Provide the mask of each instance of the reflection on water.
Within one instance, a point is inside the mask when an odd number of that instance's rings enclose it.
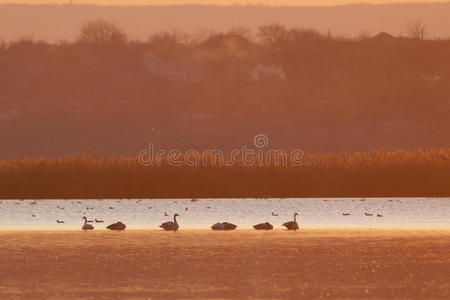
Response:
[[[163,199],[81,200],[0,200],[0,229],[80,229],[83,222],[81,219],[85,213],[89,220],[101,219],[104,223],[93,223],[95,229],[104,229],[106,225],[118,221],[126,223],[128,229],[157,229],[160,223],[170,220],[174,213],[178,213],[180,229],[207,229],[213,224],[219,221],[228,221],[238,225],[238,229],[249,229],[254,224],[269,221],[278,230],[283,222],[293,220],[293,212],[299,212],[300,217],[297,219],[301,227],[308,228],[340,227],[345,228],[419,227],[438,228],[450,228],[450,198],[334,198],[322,199]],[[56,220],[65,221],[57,224]],[[366,212],[373,216],[365,216]]]

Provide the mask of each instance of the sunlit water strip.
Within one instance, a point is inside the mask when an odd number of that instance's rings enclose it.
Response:
[[[104,230],[107,225],[119,221],[126,223],[128,229],[157,229],[160,223],[172,220],[174,212],[179,214],[178,221],[181,229],[207,229],[216,222],[227,221],[238,225],[238,229],[251,229],[253,224],[268,222],[272,223],[275,229],[281,229],[284,222],[293,220],[294,211],[299,213],[297,220],[301,228],[409,228],[446,229],[450,228],[450,198],[307,198],[285,199],[271,198],[273,199],[127,199],[53,200],[0,200],[0,230],[80,230],[83,223],[81,219],[85,214],[91,221],[96,230]],[[103,221],[96,224],[95,219]],[[56,223],[57,219],[65,223]],[[365,216],[365,212],[373,215]],[[344,217],[343,213],[350,214]]]

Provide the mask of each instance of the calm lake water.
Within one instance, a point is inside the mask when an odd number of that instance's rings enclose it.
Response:
[[[382,228],[397,227],[450,229],[450,198],[325,198],[301,198],[299,199],[135,199],[110,200],[106,199],[78,200],[0,200],[0,229],[17,229],[60,230],[80,229],[83,223],[81,219],[85,213],[89,220],[100,219],[105,223],[92,223],[96,230],[104,230],[106,225],[119,221],[126,223],[128,229],[157,229],[160,223],[171,220],[174,213],[179,213],[178,221],[181,229],[207,229],[213,224],[219,221],[227,221],[238,225],[238,229],[251,229],[251,225],[267,221],[273,224],[276,229],[280,229],[282,223],[292,220],[294,211],[299,213],[297,220],[302,228]],[[57,218],[65,222],[60,224],[56,222]],[[365,216],[365,212],[373,214],[373,216]],[[272,217],[272,212],[279,215]],[[350,216],[342,216],[347,212]],[[170,216],[163,216],[166,212]],[[381,214],[382,218],[375,215]]]

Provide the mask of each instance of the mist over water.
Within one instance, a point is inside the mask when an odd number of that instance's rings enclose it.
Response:
[[[273,224],[275,229],[281,229],[281,223],[293,220],[294,211],[300,215],[297,220],[301,228],[432,228],[441,229],[450,227],[450,198],[309,198],[297,199],[172,199],[74,200],[0,200],[0,230],[80,230],[83,223],[81,219],[85,213],[89,220],[100,219],[105,223],[92,223],[96,230],[104,230],[107,225],[119,221],[126,223],[128,229],[158,229],[160,223],[171,220],[175,212],[179,214],[178,222],[181,229],[210,229],[211,225],[217,222],[227,221],[238,225],[238,229],[252,229],[251,225],[267,221]],[[59,225],[56,219],[65,221]],[[374,216],[365,216],[366,211]],[[272,212],[278,215],[272,217]],[[163,216],[166,212],[170,216]],[[349,216],[342,215],[349,212]],[[379,213],[383,217],[376,217]]]

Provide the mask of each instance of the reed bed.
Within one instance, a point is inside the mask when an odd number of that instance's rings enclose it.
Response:
[[[48,198],[174,198],[207,197],[363,197],[391,196],[438,197],[450,196],[450,148],[438,149],[403,151],[374,150],[369,152],[344,152],[319,155],[315,154],[307,154],[301,166],[288,165],[284,166],[247,166],[240,162],[230,166],[220,166],[174,167],[163,161],[160,166],[141,166],[136,158],[117,156],[96,156],[80,154],[55,158],[29,158],[0,161],[0,199]]]

